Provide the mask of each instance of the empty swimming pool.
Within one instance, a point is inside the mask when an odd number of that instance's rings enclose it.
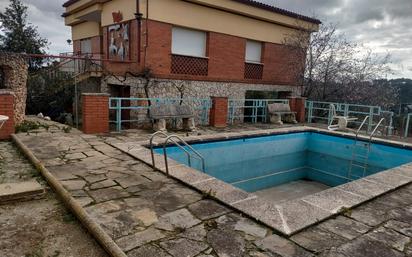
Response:
[[[253,192],[300,180],[316,181],[328,186],[333,187],[370,175],[411,162],[412,162],[412,151],[409,149],[374,143],[368,146],[367,142],[360,143],[361,146],[357,148],[355,155],[363,156],[368,155],[366,169],[351,164],[354,155],[353,151],[355,143],[354,139],[314,132],[301,132],[285,134],[235,139],[191,144],[205,159],[206,166],[205,173],[246,191]],[[187,157],[183,151],[174,146],[168,146],[167,151],[168,157],[184,164],[188,164]],[[192,167],[201,171],[201,162],[192,158]],[[162,154],[164,149],[158,148],[156,152]],[[361,153],[363,148],[366,153]]]

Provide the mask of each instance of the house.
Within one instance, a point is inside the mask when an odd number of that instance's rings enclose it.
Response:
[[[268,92],[276,97],[299,96],[299,83],[301,70],[288,67],[288,60],[299,58],[304,62],[305,56],[297,56],[296,51],[284,44],[285,38],[295,32],[304,31],[308,34],[317,30],[321,21],[251,0],[69,0],[64,4],[65,10],[64,16],[66,25],[71,26],[72,31],[73,53],[81,55],[87,54],[90,58],[101,60],[97,63],[102,67],[102,72],[92,74],[96,85],[89,87],[91,91],[109,92],[113,96],[132,97],[194,97],[225,96],[235,99],[253,98],[256,92]]]

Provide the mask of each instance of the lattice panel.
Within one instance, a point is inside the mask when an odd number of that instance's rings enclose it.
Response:
[[[263,75],[263,66],[262,64],[246,63],[245,64],[245,73],[244,75],[245,79],[250,79],[261,80]]]
[[[208,59],[204,58],[191,57],[187,56],[176,55],[172,55],[172,60],[171,73],[174,74],[195,75],[193,76],[207,76],[208,74]]]

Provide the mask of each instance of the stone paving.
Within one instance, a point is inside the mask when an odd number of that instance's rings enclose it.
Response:
[[[190,256],[205,257],[215,256],[224,257],[248,256],[253,257],[298,257],[311,256],[334,257],[357,257],[378,256],[383,257],[412,256],[412,185],[406,186],[336,217],[302,231],[288,238],[277,235],[274,231],[199,193],[168,177],[124,153],[105,143],[105,141],[131,141],[130,134],[107,138],[73,133],[68,134],[59,132],[54,133],[40,132],[35,134],[18,134],[19,138],[82,205],[90,216],[106,231],[129,257],[169,256],[182,257]],[[133,134],[133,140],[148,140],[147,134]]]

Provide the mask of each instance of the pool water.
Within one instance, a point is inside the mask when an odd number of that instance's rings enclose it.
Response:
[[[205,159],[205,172],[210,175],[244,190],[250,192],[254,192],[298,180],[309,180],[319,182],[328,186],[334,187],[371,174],[412,162],[412,154],[411,150],[379,144],[372,144],[370,148],[367,170],[364,174],[364,168],[352,166],[352,172],[349,171],[355,140],[313,132],[295,133],[211,142],[192,144],[193,148],[200,152]],[[188,166],[187,156],[182,150],[175,146],[167,147],[168,157]],[[192,157],[192,167],[201,171],[201,162]],[[156,152],[162,154],[164,149],[158,148]],[[366,147],[357,147],[357,151],[364,149],[366,153]]]

